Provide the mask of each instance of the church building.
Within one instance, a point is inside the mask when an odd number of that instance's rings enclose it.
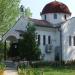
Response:
[[[68,7],[63,3],[57,1],[53,1],[45,5],[40,14],[40,15],[42,19],[40,20],[38,19],[28,18],[24,15],[21,15],[21,16],[17,21],[13,27],[7,32],[5,34],[3,37],[3,41],[13,41],[13,43],[18,42],[18,39],[22,38],[21,37],[21,33],[25,31],[26,29],[26,27],[30,20],[33,24],[34,24],[36,28],[37,38],[40,50],[41,50],[41,57],[43,60],[44,61],[62,61],[60,60],[65,61],[71,61],[75,60],[75,17],[71,17],[71,13]],[[23,12],[22,10],[21,12]]]

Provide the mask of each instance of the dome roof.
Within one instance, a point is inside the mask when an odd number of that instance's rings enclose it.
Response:
[[[53,1],[53,2],[48,3],[43,9],[41,13],[42,16],[42,14],[53,13],[66,13],[71,15],[71,13],[66,5],[62,3],[57,1]]]

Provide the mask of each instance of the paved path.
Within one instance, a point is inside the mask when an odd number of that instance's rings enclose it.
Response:
[[[4,75],[18,75],[18,74],[16,70],[5,70]]]
[[[17,67],[15,63],[7,61],[6,63],[5,61],[6,67],[6,71],[5,69],[4,75],[18,75],[17,71]]]

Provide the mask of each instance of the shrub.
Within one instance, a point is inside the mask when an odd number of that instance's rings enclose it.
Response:
[[[5,70],[5,66],[6,68],[5,64],[1,63],[0,64],[0,70],[3,70],[1,71]]]
[[[18,68],[23,69],[27,67],[24,63],[23,64],[19,64],[18,67]]]
[[[33,62],[31,66],[35,68],[44,67],[49,66],[53,63],[49,62],[46,62],[38,61],[37,62]]]

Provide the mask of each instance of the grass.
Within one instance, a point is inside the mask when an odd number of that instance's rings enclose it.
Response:
[[[66,66],[61,66],[63,67],[57,66],[59,67],[51,67],[37,68],[30,68],[26,69],[22,68],[24,69],[19,69],[19,75],[74,75],[75,73],[75,66],[70,66],[72,67],[68,66],[70,67]]]

